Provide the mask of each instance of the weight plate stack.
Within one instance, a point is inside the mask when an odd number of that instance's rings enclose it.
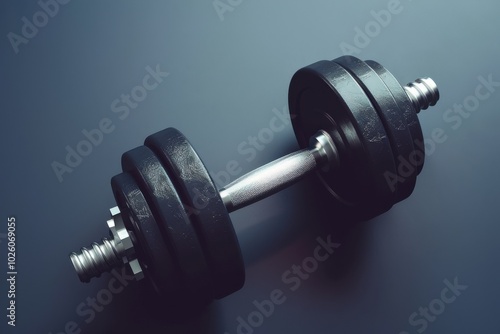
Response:
[[[244,264],[236,234],[225,206],[208,172],[199,156],[184,135],[179,131],[173,128],[168,128],[148,137],[145,141],[145,145],[151,148],[156,154],[171,177],[185,206],[190,208],[192,222],[198,234],[200,242],[208,264],[215,298],[221,298],[241,288],[245,280],[245,273]]]
[[[396,193],[385,179],[386,172],[396,175],[397,169],[391,144],[384,125],[376,108],[356,77],[340,65],[333,61],[320,61],[297,71],[291,81],[289,89],[289,107],[293,126],[300,148],[306,148],[310,138],[320,129],[327,131],[333,139],[339,153],[339,167],[317,172],[325,187],[335,198],[349,215],[364,219],[368,219],[387,211],[396,201]]]

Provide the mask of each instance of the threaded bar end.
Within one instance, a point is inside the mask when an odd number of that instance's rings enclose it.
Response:
[[[428,108],[430,106],[434,106],[438,101],[440,97],[439,91],[437,86],[435,82],[430,78],[420,78],[409,84],[403,87],[404,88],[414,107],[417,113]]]
[[[81,282],[89,282],[91,278],[98,277],[103,273],[111,270],[122,263],[120,253],[117,249],[114,240],[108,240],[107,238],[103,238],[101,244],[94,242],[91,249],[82,248],[80,253],[73,252],[70,254],[70,258]]]

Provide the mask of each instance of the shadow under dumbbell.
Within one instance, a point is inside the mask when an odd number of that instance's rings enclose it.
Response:
[[[117,302],[110,305],[98,319],[85,328],[85,332],[91,333],[122,334],[147,332],[156,333],[204,333],[211,334],[216,332],[217,312],[217,303],[203,304],[196,304],[191,300],[185,299],[174,301],[164,297],[158,296],[147,282],[142,281],[129,286],[119,297],[123,302]]]
[[[285,248],[296,240],[305,236],[315,239],[319,237],[326,239],[330,236],[332,242],[342,244],[325,264],[326,274],[333,280],[339,279],[348,274],[362,261],[366,250],[369,220],[355,217],[347,212],[340,203],[336,203],[315,175],[310,175],[301,182],[288,189],[281,191],[273,201],[268,200],[251,206],[247,210],[255,210],[254,215],[242,208],[241,213],[243,217],[251,217],[253,222],[250,226],[238,231],[238,236],[246,266],[251,265]],[[267,204],[279,209],[265,219],[255,219],[255,214],[266,209]],[[238,229],[238,217],[234,217],[233,222]],[[275,203],[280,199],[284,203]],[[304,250],[306,255],[308,250]]]
[[[368,225],[372,221],[357,217],[347,212],[341,203],[335,201],[317,178],[310,178],[312,179],[303,186],[308,188],[304,190],[311,194],[309,206],[311,207],[311,219],[314,223],[310,225],[314,231],[314,235],[325,238],[331,236],[331,241],[340,245],[330,259],[325,262],[325,272],[328,277],[335,281],[349,275],[358,265],[362,261],[366,253],[368,237]]]
[[[282,191],[272,200],[264,201],[247,208],[241,209],[242,218],[247,217],[249,225],[243,228],[239,228],[238,223],[238,217],[233,218],[245,263],[247,267],[283,249],[288,245],[311,229],[308,208],[309,207],[303,197],[302,187],[300,183],[293,187]],[[284,203],[276,203],[281,200]],[[255,219],[256,215],[261,217]]]

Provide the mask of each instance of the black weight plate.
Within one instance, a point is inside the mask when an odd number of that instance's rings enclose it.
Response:
[[[208,300],[213,299],[211,295],[211,285],[208,268],[202,249],[194,228],[184,209],[182,203],[170,178],[155,154],[147,146],[141,146],[122,154],[122,166],[123,170],[132,174],[143,193],[154,215],[167,246],[170,250],[177,265],[180,270],[183,285],[186,298],[195,298],[199,300]]]
[[[371,60],[365,61],[370,67],[374,69],[392,93],[401,110],[403,110],[403,115],[407,122],[413,141],[415,152],[415,157],[410,161],[415,162],[417,169],[417,175],[420,174],[424,164],[425,158],[425,150],[423,144],[423,135],[420,123],[415,109],[411,101],[401,85],[393,75],[384,67],[380,64]],[[419,142],[419,145],[415,144]]]
[[[412,193],[415,186],[417,174],[417,169],[413,166],[409,165],[410,157],[414,150],[412,139],[406,121],[403,117],[402,113],[391,92],[382,80],[374,70],[364,62],[352,56],[344,56],[333,60],[342,66],[351,73],[362,87],[376,109],[383,124],[390,141],[397,170],[397,176],[385,173],[386,180],[396,195],[395,203],[407,198]]]
[[[158,156],[164,167],[168,170],[183,202],[188,210],[192,214],[191,218],[198,233],[211,274],[216,298],[221,298],[241,288],[245,280],[245,269],[238,241],[228,213],[213,182],[202,161],[192,146],[182,133],[171,127],[149,136],[144,143]]]
[[[299,70],[292,78],[289,89],[289,106],[293,127],[300,146],[304,148],[308,146],[309,139],[321,128],[330,134],[338,149],[340,164],[338,168],[319,172],[319,176],[331,194],[344,204],[352,208],[351,212],[364,218],[370,218],[388,210],[393,204],[393,194],[383,175],[387,171],[397,173],[390,143],[376,110],[361,87],[349,72],[339,65],[330,61],[320,61]]]
[[[171,296],[177,295],[178,287],[180,283],[180,277],[177,268],[160,232],[156,221],[141,191],[132,176],[127,173],[122,173],[115,176],[111,179],[111,184],[115,198],[122,215],[123,220],[127,230],[132,231],[134,236],[138,242],[134,242],[134,246],[139,260],[147,278],[151,281],[155,289],[159,292],[166,295]]]

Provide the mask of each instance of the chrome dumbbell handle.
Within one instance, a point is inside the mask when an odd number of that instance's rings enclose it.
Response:
[[[303,149],[287,155],[258,168],[246,174],[227,185],[219,191],[221,197],[228,211],[231,212],[256,202],[277,192],[295,183],[310,173],[318,168],[333,168],[337,159],[337,151],[331,138],[326,132],[321,131],[311,139],[309,149]]]

